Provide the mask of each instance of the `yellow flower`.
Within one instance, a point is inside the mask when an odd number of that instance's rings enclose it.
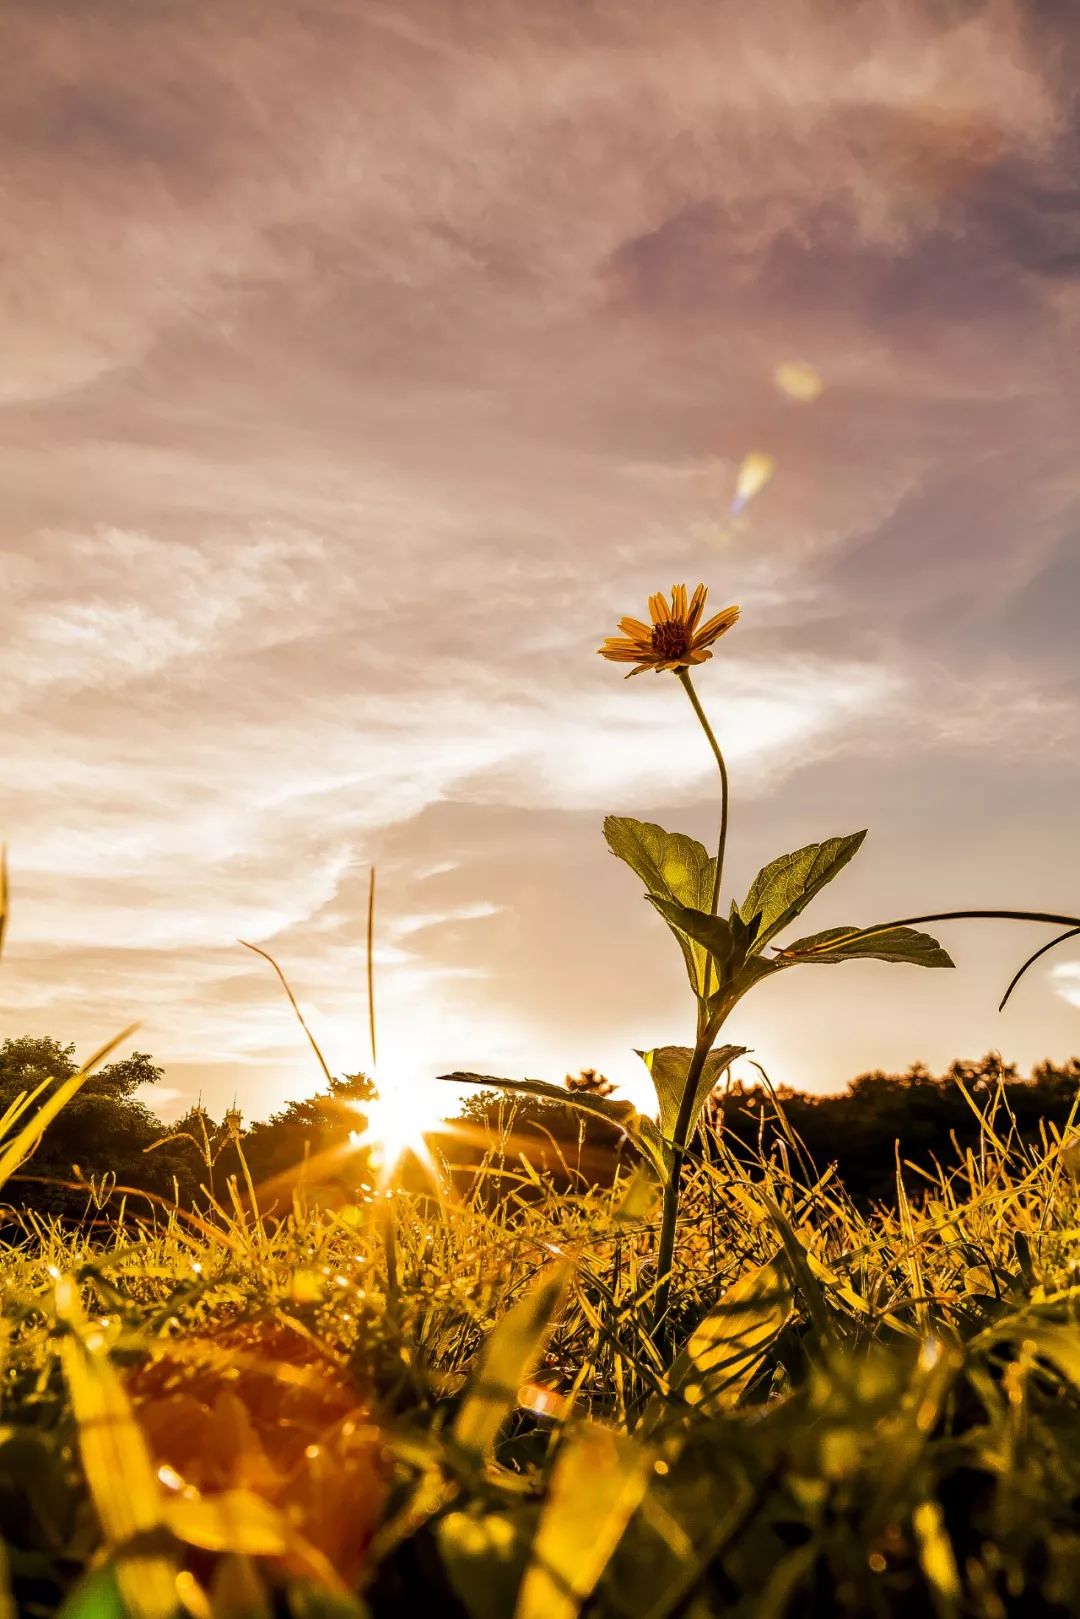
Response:
[[[650,626],[627,616],[618,622],[623,636],[607,638],[598,653],[613,661],[634,663],[626,679],[650,667],[655,671],[683,669],[711,658],[710,646],[736,622],[740,615],[739,606],[728,606],[698,628],[708,589],[699,583],[688,603],[686,585],[673,586],[670,605],[661,592],[649,599]]]

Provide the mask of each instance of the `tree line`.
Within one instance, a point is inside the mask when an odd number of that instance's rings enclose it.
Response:
[[[156,1201],[205,1207],[212,1198],[229,1207],[231,1180],[245,1197],[250,1182],[265,1213],[289,1207],[298,1180],[319,1196],[346,1199],[373,1183],[368,1153],[355,1139],[362,1134],[373,1085],[363,1073],[337,1078],[315,1096],[289,1103],[265,1120],[246,1123],[235,1108],[216,1118],[198,1103],[172,1123],[165,1124],[138,1094],[165,1078],[149,1054],[138,1052],[96,1070],[43,1134],[33,1155],[5,1190],[7,1208],[73,1220],[113,1217],[125,1197],[129,1211],[143,1213]],[[895,1196],[897,1154],[931,1176],[939,1165],[951,1168],[980,1143],[979,1111],[997,1108],[999,1132],[1035,1144],[1046,1126],[1066,1127],[1080,1089],[1080,1058],[1044,1062],[1026,1076],[992,1053],[975,1062],[957,1060],[940,1076],[916,1062],[904,1074],[864,1073],[837,1094],[810,1095],[762,1081],[718,1088],[709,1103],[709,1123],[749,1156],[769,1150],[788,1129],[798,1138],[807,1160],[820,1172],[831,1166],[857,1203],[890,1202]],[[527,1156],[531,1164],[569,1185],[609,1180],[628,1149],[618,1127],[530,1097],[509,1108],[506,1097],[482,1091],[464,1102],[459,1118],[433,1137],[433,1147],[466,1179],[489,1152]],[[0,1043],[0,1116],[19,1096],[42,1087],[41,1099],[77,1071],[74,1046],[49,1037],[17,1037]],[[613,1087],[593,1069],[566,1078],[567,1089],[610,1095]],[[905,1174],[910,1195],[924,1183],[918,1170]]]

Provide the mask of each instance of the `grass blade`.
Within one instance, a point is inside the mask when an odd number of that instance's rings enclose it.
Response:
[[[483,1347],[474,1380],[454,1423],[453,1438],[459,1451],[472,1462],[479,1463],[491,1452],[501,1427],[516,1404],[520,1388],[529,1369],[542,1349],[569,1276],[570,1266],[564,1262],[547,1267],[534,1281],[531,1287],[495,1326]]]
[[[575,1619],[586,1604],[646,1491],[653,1467],[653,1455],[626,1435],[596,1424],[585,1425],[568,1433],[560,1446],[513,1619]]]

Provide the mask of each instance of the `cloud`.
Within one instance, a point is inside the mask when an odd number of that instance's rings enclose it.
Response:
[[[920,824],[910,771],[938,772],[956,798],[986,769],[1039,775],[1038,815],[1064,847],[1079,717],[1068,603],[1079,492],[1071,433],[1078,400],[1072,19],[1001,1],[842,7],[792,0],[772,14],[682,0],[658,13],[611,4],[515,7],[364,4],[362,8],[228,0],[210,12],[15,2],[0,91],[8,253],[0,277],[4,347],[0,623],[1,827],[12,847],[15,906],[0,992],[7,1021],[33,1015],[66,1036],[143,1014],[156,1054],[190,1079],[238,1066],[258,1099],[295,1082],[296,1031],[273,983],[234,941],[246,936],[288,957],[343,1063],[361,1060],[363,885],[371,862],[380,870],[379,972],[388,1050],[412,1070],[467,1061],[551,1072],[647,1042],[619,995],[675,1029],[678,982],[624,957],[608,971],[610,873],[589,842],[604,809],[685,817],[712,838],[713,765],[673,682],[619,680],[594,651],[617,617],[674,580],[703,578],[745,617],[701,676],[748,818],[798,842],[782,808],[827,770],[839,809],[865,802],[872,773],[897,837]],[[736,524],[729,519],[737,466],[753,449],[775,456],[776,475]],[[790,400],[772,381],[783,362],[814,366],[825,386],[813,404]],[[834,1028],[810,1077],[875,1058]],[[1003,841],[1013,833],[989,788],[978,809]],[[587,980],[594,963],[616,1009],[600,1014]],[[928,1039],[948,1043],[944,1012],[926,1010]],[[958,850],[958,883],[982,880]]]
[[[1080,1007],[1080,962],[1067,962],[1058,964],[1051,969],[1051,978],[1055,985],[1057,994],[1064,1000],[1072,1005]]]

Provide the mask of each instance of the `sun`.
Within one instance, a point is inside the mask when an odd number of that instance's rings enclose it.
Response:
[[[380,1183],[385,1184],[394,1177],[403,1159],[411,1154],[432,1172],[435,1168],[426,1137],[444,1125],[442,1096],[434,1085],[417,1081],[388,1079],[376,1083],[376,1094],[369,1100],[356,1105],[366,1121],[362,1129],[350,1133],[350,1142],[369,1151],[378,1168]]]

